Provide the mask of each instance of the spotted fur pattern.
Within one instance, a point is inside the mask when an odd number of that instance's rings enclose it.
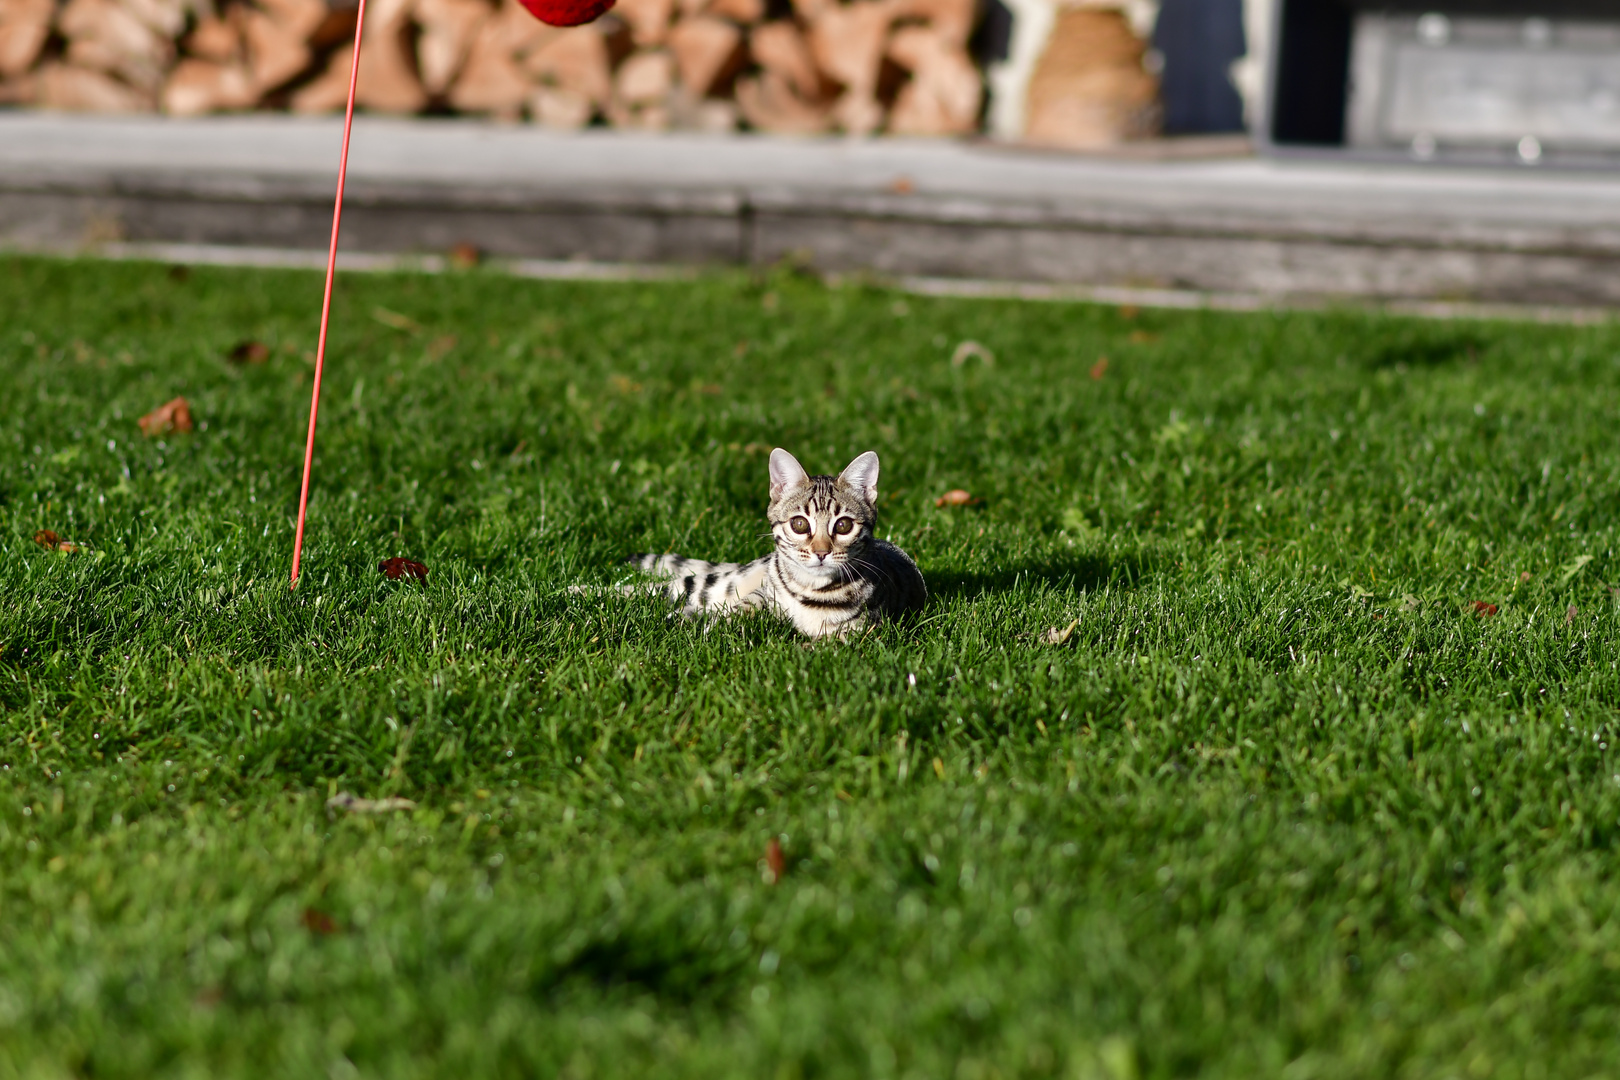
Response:
[[[640,570],[668,580],[662,586],[686,615],[722,615],[751,608],[776,612],[812,638],[831,635],[846,636],[872,623],[897,618],[922,608],[927,591],[918,567],[901,549],[874,536],[879,459],[874,451],[861,454],[838,476],[810,476],[790,453],[778,448],[771,453],[769,518],[776,550],[750,563],[712,563],[676,555],[635,554],[628,561]]]

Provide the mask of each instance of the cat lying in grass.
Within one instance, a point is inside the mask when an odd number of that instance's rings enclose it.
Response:
[[[897,618],[922,608],[927,590],[916,564],[899,548],[874,536],[879,459],[874,451],[861,454],[837,476],[810,476],[792,455],[779,447],[769,456],[770,500],[768,515],[776,547],[771,554],[747,563],[712,563],[677,555],[634,554],[627,561],[642,571],[669,579],[653,587],[666,591],[688,616],[758,609],[776,612],[811,638],[850,635],[878,621]]]

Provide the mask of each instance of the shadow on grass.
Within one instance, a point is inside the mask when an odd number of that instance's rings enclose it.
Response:
[[[1393,368],[1402,365],[1414,368],[1430,368],[1455,363],[1475,363],[1488,344],[1481,334],[1471,328],[1437,324],[1412,323],[1391,328],[1383,340],[1361,358],[1363,365],[1371,369]]]
[[[1010,564],[985,571],[958,573],[933,571],[924,575],[931,596],[943,598],[979,596],[988,593],[1009,591],[1021,583],[1042,583],[1054,588],[1069,588],[1089,592],[1108,586],[1133,588],[1157,569],[1160,560],[1143,551],[1122,556],[1111,557],[1098,554],[1063,553],[1050,558]]]
[[[742,956],[686,940],[679,934],[660,935],[627,929],[601,934],[560,965],[545,973],[534,988],[543,995],[555,994],[574,984],[583,984],[599,991],[639,990],[682,1005],[723,998],[733,995],[744,966]]]

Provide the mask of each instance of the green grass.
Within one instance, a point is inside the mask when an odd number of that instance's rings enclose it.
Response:
[[[535,284],[490,274],[348,277],[339,282],[303,586],[286,588],[320,281],[317,275],[5,258],[0,269],[0,1077],[1099,1077],[1584,1077],[1620,1072],[1620,761],[1615,539],[1620,497],[1620,335],[1615,329],[1420,322],[1349,312],[1225,315],[913,298],[780,276],[670,284]],[[567,595],[567,584],[608,581],[631,550],[739,559],[763,552],[766,450],[779,444],[819,472],[880,451],[885,531],[918,559],[934,594],[921,622],[814,648],[766,618],[703,625],[667,620],[660,602]],[[197,431],[146,440],[135,418],[178,393],[191,400]],[[336,791],[415,799],[411,813],[328,815]],[[383,579],[377,561],[400,554],[428,564],[426,587]],[[223,354],[249,337],[271,347],[268,363],[236,367]],[[69,556],[32,542],[44,527],[92,548]],[[964,338],[992,349],[995,364],[948,362]],[[774,886],[761,871],[773,835],[789,864]],[[938,510],[934,497],[961,486],[979,506]]]

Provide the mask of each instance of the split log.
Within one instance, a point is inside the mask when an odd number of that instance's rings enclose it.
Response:
[[[564,31],[543,23],[530,14],[515,0],[502,0],[499,10],[491,20],[484,25],[484,32],[494,33],[514,55],[522,58],[543,47]]]
[[[901,135],[936,136],[964,134],[976,129],[982,97],[981,77],[964,50],[938,30],[920,27],[905,27],[896,32],[889,43],[887,54],[897,65],[911,73],[911,79],[901,90],[889,115],[888,131]]]
[[[543,46],[530,53],[522,67],[532,78],[554,88],[567,91],[598,106],[605,106],[612,94],[613,82],[608,46],[602,32],[593,26],[583,26],[560,31]]]
[[[753,29],[749,42],[751,56],[764,70],[775,74],[800,98],[809,103],[819,102],[828,95],[805,37],[792,21],[782,20],[766,23]]]
[[[640,48],[662,46],[666,41],[674,11],[674,0],[618,0],[613,9],[614,13],[625,22],[630,31],[632,42]]]
[[[587,126],[595,114],[596,104],[593,100],[572,90],[549,86],[541,86],[533,92],[529,100],[529,113],[535,122],[548,129],[566,131],[578,130]]]
[[[342,110],[346,105],[350,74],[352,70],[352,48],[340,48],[333,53],[326,69],[311,81],[294,91],[289,101],[289,107],[295,114],[316,114]]]
[[[734,74],[743,61],[742,33],[737,27],[722,19],[701,15],[680,20],[670,33],[669,44],[682,85],[698,98],[707,96],[725,79]]]
[[[517,62],[510,44],[503,33],[503,20],[498,17],[485,22],[474,35],[459,77],[449,86],[446,96],[448,103],[458,111],[490,114],[505,119],[517,119],[533,89]]]
[[[413,51],[409,40],[413,29],[410,22],[410,0],[372,0],[368,12],[368,27],[361,46],[359,75],[356,92],[356,103],[377,112],[410,114],[420,111],[427,104],[427,97],[417,78]]]
[[[20,76],[35,64],[48,38],[54,9],[53,0],[7,0],[0,7],[0,80]]]
[[[895,0],[894,15],[897,21],[918,22],[939,33],[948,43],[965,50],[974,28],[977,5],[975,0]]]
[[[844,92],[834,105],[832,115],[838,126],[850,134],[863,135],[876,131],[883,122],[883,109],[877,98],[877,88],[885,42],[894,17],[894,7],[886,0],[858,0],[848,6],[830,2],[819,8],[811,22],[808,39],[812,55],[821,71],[844,88]]]
[[[182,42],[182,48],[189,55],[221,64],[231,63],[239,59],[242,45],[239,29],[223,19],[210,16],[199,20],[192,32]]]
[[[103,72],[54,61],[45,63],[38,71],[37,103],[47,109],[107,113],[132,113],[151,111],[152,99]]]
[[[437,97],[445,93],[461,71],[480,26],[491,18],[492,8],[482,0],[416,0],[415,15],[421,32],[417,44],[417,56],[422,84],[428,94]]]
[[[330,10],[325,0],[258,0],[258,4],[278,23],[300,38],[307,41],[325,22]]]
[[[121,0],[121,5],[149,28],[169,39],[177,38],[185,28],[188,13],[193,5],[187,0]]]
[[[674,64],[670,53],[662,51],[636,52],[622,64],[614,79],[614,97],[619,103],[635,106],[659,103],[667,98],[674,86]]]
[[[241,8],[240,22],[249,71],[256,89],[261,95],[285,84],[303,73],[313,60],[312,52],[305,43],[305,35],[292,26],[284,24],[266,12],[258,9]]]
[[[756,77],[739,80],[736,90],[736,100],[743,117],[754,129],[771,133],[805,135],[826,132],[830,123],[829,109],[808,103],[798,97],[784,78],[775,72],[767,70]]]
[[[38,76],[34,73],[30,72],[8,80],[0,79],[0,105],[19,106],[30,106],[38,104]]]
[[[1072,148],[1097,148],[1155,134],[1159,123],[1158,81],[1141,66],[1146,44],[1135,36],[1121,11],[1077,9],[1060,12],[1030,81],[1027,97],[1025,136],[1031,143]]]
[[[251,73],[241,66],[225,64],[194,58],[187,58],[180,61],[167,80],[161,96],[162,111],[176,116],[195,116],[222,110],[250,108],[259,98],[258,87]]]
[[[766,6],[764,0],[712,0],[706,4],[699,3],[699,12],[710,16],[723,18],[742,25],[750,25],[762,22],[766,14]]]
[[[67,59],[74,69],[95,70],[115,75],[136,89],[148,92],[147,100],[154,96],[174,58],[174,42],[150,28],[123,6],[110,0],[72,0],[58,17],[58,27],[69,40]],[[90,84],[69,73],[52,79],[76,86]],[[86,89],[85,93],[93,97],[99,92]]]
[[[699,98],[684,87],[677,87],[669,100],[670,121],[673,129],[718,134],[731,133],[737,129],[740,115],[735,102],[716,98]]]

